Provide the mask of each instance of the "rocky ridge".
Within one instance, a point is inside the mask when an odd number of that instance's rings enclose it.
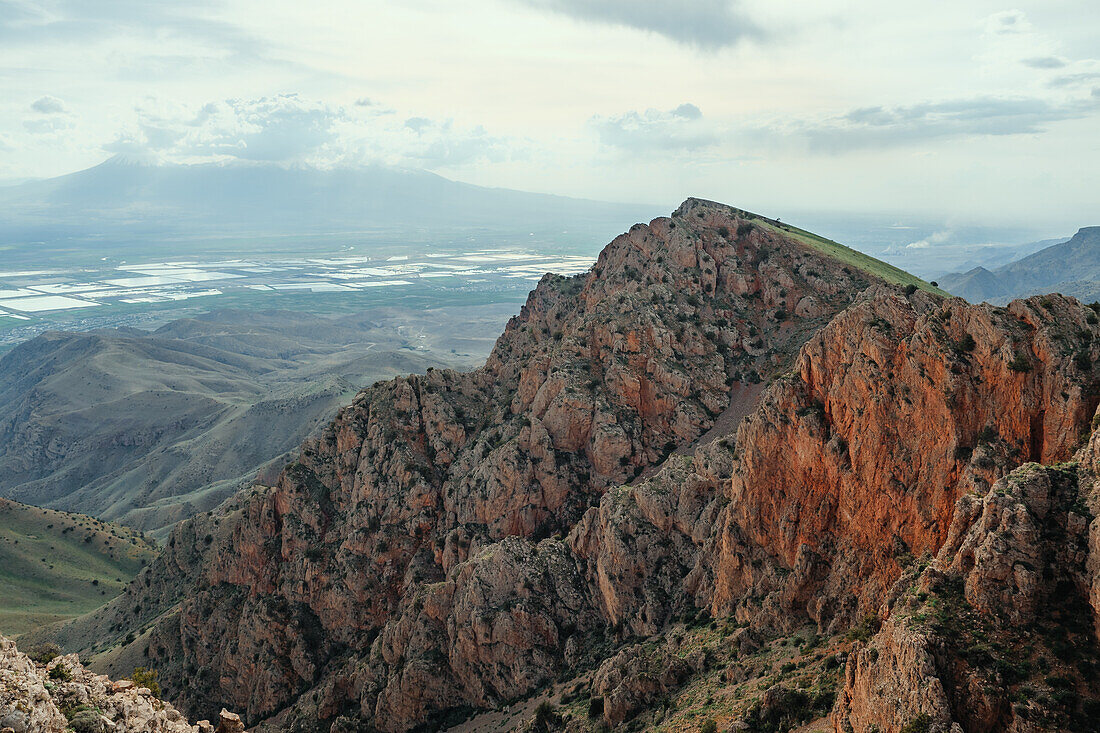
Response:
[[[40,655],[37,661],[18,651],[14,642],[0,636],[0,729],[6,733],[107,733],[243,733],[245,727],[237,715],[224,710],[219,714],[217,727],[205,719],[192,726],[174,706],[159,700],[148,687],[137,686],[132,680],[111,681],[108,677],[86,670],[75,655],[56,656],[52,654]]]
[[[226,703],[267,730],[440,727],[469,709],[500,708],[559,679],[582,673],[600,712],[553,723],[575,730],[640,720],[635,700],[651,693],[672,697],[709,669],[689,663],[672,676],[648,682],[647,662],[625,646],[640,637],[663,641],[678,618],[715,618],[740,651],[811,628],[832,638],[876,615],[916,559],[952,546],[957,502],[988,493],[1012,470],[1028,461],[1055,462],[1069,458],[1099,403],[1095,314],[1069,298],[1035,298],[998,309],[886,285],[737,210],[691,200],[670,218],[637,226],[611,244],[584,278],[544,278],[482,369],[466,375],[436,371],[367,389],[272,487],[256,487],[219,512],[177,527],[165,555],[117,601],[59,633],[73,648],[138,627],[144,633],[109,656],[119,664],[147,654],[185,710]],[[759,701],[733,700],[727,719],[750,727],[796,718],[783,711],[799,699],[803,716],[819,713],[836,692],[825,655],[786,663],[817,665],[804,690],[779,679]],[[861,712],[858,680],[847,683],[833,720],[897,730]]]

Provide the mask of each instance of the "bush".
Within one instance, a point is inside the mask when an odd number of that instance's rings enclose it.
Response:
[[[62,682],[67,682],[71,680],[71,674],[67,667],[59,663],[50,669],[48,675],[50,679]]]
[[[961,340],[954,345],[954,350],[959,354],[972,352],[976,347],[976,342],[971,334],[967,333]]]
[[[928,733],[931,729],[932,720],[929,715],[922,713],[908,722],[901,730],[900,733]]]
[[[27,656],[33,661],[39,664],[47,664],[62,654],[59,645],[51,643],[42,643],[30,647],[27,651]]]
[[[133,681],[137,687],[143,687],[148,688],[155,697],[159,698],[161,694],[161,690],[159,686],[159,671],[148,669],[144,667],[136,667],[129,679]]]
[[[1008,365],[1011,370],[1015,372],[1022,373],[1030,372],[1033,368],[1029,360],[1021,353],[1017,353],[1012,361]]]
[[[700,728],[700,733],[717,733],[717,723],[713,718],[708,718],[702,725]]]
[[[88,709],[76,713],[69,721],[69,728],[75,733],[103,733],[104,729],[101,713],[97,710]]]
[[[908,284],[905,288],[905,292],[906,296],[914,294],[917,289],[917,286],[913,284]]]

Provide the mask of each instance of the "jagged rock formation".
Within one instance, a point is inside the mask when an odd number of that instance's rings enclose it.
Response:
[[[610,725],[630,720],[645,694],[669,695],[708,670],[690,664],[668,677],[653,677],[651,651],[621,649],[631,636],[659,637],[673,619],[705,609],[742,648],[810,625],[832,636],[878,611],[914,559],[960,542],[951,530],[956,504],[974,492],[984,495],[1018,465],[1068,459],[1100,402],[1096,314],[1069,298],[1017,301],[1004,310],[890,286],[736,210],[691,199],[670,218],[636,226],[609,246],[587,277],[544,279],[498,342],[485,368],[468,374],[436,371],[367,389],[270,487],[257,487],[220,512],[180,525],[163,557],[116,602],[60,632],[73,647],[138,628],[145,632],[113,656],[128,663],[148,653],[179,704],[194,712],[225,703],[265,730],[442,727],[449,712],[500,707],[563,676],[595,670],[588,684],[603,706],[595,717]],[[832,700],[826,657],[817,655],[811,690],[776,682],[760,701],[736,709],[738,724],[753,729],[813,718]],[[861,711],[858,674],[835,719],[894,731],[896,720]],[[975,581],[975,589],[995,603],[996,586]],[[911,675],[919,655],[910,650],[899,668]],[[965,544],[976,558],[989,554],[988,542]],[[589,730],[587,721],[559,721],[570,730]],[[1100,581],[1088,596],[1100,604]]]
[[[979,730],[1093,730],[1100,711],[1100,654],[1094,629],[1100,617],[1090,604],[1096,579],[1098,526],[1100,436],[1097,432],[1071,463],[1049,466],[1028,463],[997,482],[988,492],[965,495],[957,504],[948,539],[930,566],[913,568],[898,583],[880,614],[886,617],[881,632],[848,659],[845,684],[834,715],[837,731],[898,730],[916,721],[930,731]]]
[[[113,682],[108,678],[86,670],[75,655],[57,656],[47,655],[36,661],[19,651],[11,640],[0,636],[0,729],[14,733],[59,733],[65,732],[89,733],[109,731],[120,733],[242,733],[244,729],[238,715],[222,710],[217,728],[205,719],[192,726],[177,709],[155,697],[148,687],[140,687],[128,680]]]
[[[364,657],[375,635],[378,656],[400,645],[413,619],[425,624],[424,608],[435,609],[440,621],[467,600],[442,590],[459,579],[476,577],[475,563],[509,557],[506,536],[541,537],[568,530],[608,488],[621,485],[680,446],[692,443],[729,414],[742,414],[755,398],[760,381],[785,366],[803,341],[875,279],[730,208],[692,200],[669,218],[638,226],[609,245],[589,275],[570,279],[546,277],[502,336],[484,368],[466,375],[443,370],[377,385],[361,394],[280,478],[277,487],[258,490],[212,532],[178,529],[164,558],[130,596],[102,613],[117,630],[150,623],[167,607],[142,600],[145,584],[190,590],[176,611],[159,622],[146,643],[167,684],[186,706],[224,698],[254,721],[278,711],[318,681],[335,660]],[[461,672],[467,660],[455,656],[449,663],[461,689],[435,688],[416,677],[417,656],[393,651],[386,665],[348,675],[362,691],[363,714],[393,728],[463,702],[484,705],[528,689],[560,666],[566,639],[547,628],[543,639],[519,609],[515,626],[545,653],[531,652],[536,666],[500,680],[485,665],[530,667],[531,659],[480,660],[467,680]],[[605,624],[595,610],[586,615],[562,607],[577,632]],[[202,569],[177,583],[174,570],[186,567]],[[215,635],[241,639],[232,645],[211,644]],[[409,702],[403,687],[418,689],[421,703]],[[444,630],[438,625],[419,632],[424,639]],[[448,650],[464,648],[447,639]]]

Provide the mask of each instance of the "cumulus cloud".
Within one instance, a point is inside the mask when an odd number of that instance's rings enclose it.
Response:
[[[590,119],[590,124],[595,130],[601,143],[607,146],[635,153],[696,150],[713,146],[720,141],[715,131],[704,122],[701,110],[693,104],[686,103],[668,111],[649,109],[643,112],[631,111],[621,115],[608,117],[597,116]]]
[[[817,152],[841,152],[864,148],[888,147],[938,139],[974,136],[992,136],[1041,133],[1052,123],[1086,116],[1100,108],[1094,99],[1081,99],[1059,102],[1036,98],[975,97],[971,98],[893,107],[874,106],[854,110],[839,118],[816,124],[804,124],[799,132],[807,138],[811,149]]]
[[[130,152],[145,151],[175,157],[230,157],[245,160],[283,162],[297,160],[317,151],[335,140],[333,129],[340,112],[327,106],[306,102],[293,95],[280,95],[251,100],[233,99],[206,104],[196,114],[185,118],[166,110],[144,108],[138,110],[139,120],[138,129],[122,136],[106,148],[112,152]]]
[[[703,49],[714,50],[735,44],[743,39],[764,36],[763,31],[741,9],[739,0],[696,0],[686,3],[681,0],[541,0],[517,0],[525,5],[570,16],[580,20],[596,22],[647,31],[663,36],[675,42]]]
[[[232,99],[208,103],[197,110],[151,103],[137,110],[139,123],[105,147],[108,152],[150,156],[169,162],[240,161],[319,166],[352,165],[378,162],[432,168],[460,166],[480,159],[499,160],[509,155],[509,140],[491,135],[482,127],[463,128],[448,120],[413,117],[397,122],[388,111],[354,104],[347,108],[301,98],[297,95],[282,95],[253,99]]]
[[[62,100],[52,96],[47,95],[38,99],[31,104],[32,111],[42,114],[62,114],[68,112]]]

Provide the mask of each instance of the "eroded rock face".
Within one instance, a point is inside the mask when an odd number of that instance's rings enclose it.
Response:
[[[765,598],[778,620],[790,610],[805,611],[822,625],[850,622],[877,606],[902,570],[900,560],[937,552],[946,540],[957,499],[973,491],[984,493],[1001,475],[1027,460],[1050,462],[1067,459],[1097,406],[1096,326],[1088,323],[1089,310],[1061,296],[1015,302],[1006,309],[970,305],[958,299],[940,301],[923,295],[880,292],[844,312],[804,346],[792,375],[780,378],[741,427],[737,439],[740,455],[712,554],[713,611],[723,613],[741,608],[755,616],[755,604],[744,605],[746,597]],[[1082,343],[1093,357],[1085,360],[1072,357]]]
[[[880,613],[886,616],[882,629],[865,647],[849,656],[845,683],[833,714],[836,731],[898,730],[918,719],[931,731],[1006,731],[1085,730],[1095,725],[1100,689],[1096,674],[1097,659],[1096,616],[1089,603],[1091,591],[1090,514],[1087,503],[1096,494],[1094,457],[1100,436],[1094,435],[1075,463],[1047,466],[1030,463],[1005,476],[983,495],[969,494],[958,501],[947,541],[927,569],[913,568],[899,583]]]
[[[1064,460],[1097,406],[1096,327],[1080,304],[1064,298],[1035,299],[998,309],[872,284],[872,279],[725,207],[690,201],[670,218],[637,226],[610,245],[586,277],[544,278],[482,369],[468,374],[438,371],[379,384],[362,393],[272,486],[243,496],[223,513],[184,523],[158,564],[81,632],[127,630],[127,612],[153,627],[121,655],[147,653],[179,704],[208,716],[224,703],[268,731],[328,725],[406,730],[463,707],[492,708],[543,685],[566,669],[595,668],[631,635],[657,635],[674,615],[700,607],[764,629],[790,630],[811,620],[831,632],[879,609],[912,559],[950,547],[967,561],[960,592],[977,606],[1000,604],[1008,577],[1026,597],[1013,611],[1025,619],[1043,605],[1024,548],[1005,559],[1001,546],[1035,534],[1030,515],[1009,504],[960,504],[961,510],[1001,528],[1000,534],[971,538],[954,506],[972,492],[985,496],[1003,475],[1028,460]],[[629,717],[649,684],[628,654],[598,676],[615,721]],[[897,690],[929,661],[940,671],[931,635],[898,629],[893,657]],[[851,671],[850,719],[878,721],[865,693],[858,667]],[[777,376],[733,437],[733,431],[769,376]],[[964,673],[951,667],[941,684],[948,699]],[[900,705],[891,725],[924,702]],[[781,707],[786,688],[771,697]]]
[[[143,733],[158,731],[166,733],[212,733],[215,729],[204,721],[192,727],[174,706],[155,698],[147,688],[138,687],[128,680],[112,683],[110,679],[86,670],[75,655],[58,656],[47,663],[37,663],[18,651],[14,642],[0,636],[0,728],[20,733],[60,733],[74,729]],[[217,729],[218,733],[243,733],[243,727],[233,728],[222,724]]]
[[[419,680],[419,701],[399,710],[389,701],[419,663],[407,654],[392,656],[369,684],[358,674],[365,698],[349,704],[384,728],[402,728],[457,703],[499,699],[539,680],[565,657],[561,629],[546,630],[550,655],[499,661],[525,668],[505,675],[474,663],[484,651],[464,650],[460,636],[441,633],[467,612],[452,600],[470,597],[461,566],[509,536],[538,540],[570,529],[603,494],[663,459],[674,447],[692,443],[730,411],[741,415],[757,394],[749,386],[781,368],[808,336],[875,280],[726,207],[692,200],[670,217],[635,227],[607,247],[590,273],[573,279],[545,277],[498,342],[484,368],[468,374],[440,371],[379,384],[362,393],[280,478],[277,486],[245,502],[213,535],[177,613],[156,624],[148,644],[171,692],[190,710],[226,703],[254,720],[277,712],[319,681],[331,659],[363,654],[410,626],[411,602],[423,592],[445,617],[434,619],[417,610],[419,635],[449,663],[438,676],[461,680],[460,694],[448,682]],[[610,598],[603,594],[585,613],[603,614]],[[655,607],[635,622],[652,627],[660,621]],[[436,588],[439,583],[455,584],[453,596]],[[589,568],[577,566],[577,577],[587,579]],[[581,629],[587,615],[571,622]]]

